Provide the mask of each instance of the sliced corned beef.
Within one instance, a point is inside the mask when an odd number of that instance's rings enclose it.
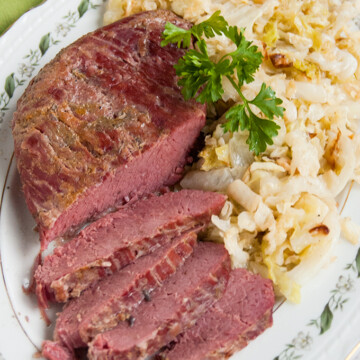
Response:
[[[225,201],[225,197],[219,194],[194,190],[184,190],[174,193],[170,192],[160,196],[153,196],[126,205],[116,212],[111,213],[96,221],[83,230],[78,236],[63,246],[57,248],[52,255],[47,256],[35,273],[36,289],[40,307],[45,308],[49,299],[64,302],[70,298],[79,296],[82,291],[100,279],[127,265],[135,259],[143,255],[151,252],[170,241],[181,233],[190,230],[199,230],[210,221],[211,215],[219,213]]]
[[[222,298],[211,307],[197,322],[194,326],[178,336],[174,346],[171,350],[162,354],[162,358],[168,360],[201,360],[205,359],[210,360],[215,360],[226,359],[234,353],[247,345],[248,341],[255,338],[267,328],[272,325],[272,310],[274,303],[274,294],[271,280],[264,279],[257,275],[253,275],[244,269],[237,269],[231,272],[228,284],[225,292]]]
[[[159,286],[181,266],[187,257],[191,255],[196,244],[196,233],[186,233],[176,238],[172,242],[149,254],[138,259],[133,263],[103,279],[88,289],[78,298],[71,300],[59,316],[56,323],[54,338],[70,349],[85,346],[97,334],[113,328],[120,322],[128,319],[131,313],[143,300],[150,301],[154,289]]]
[[[179,180],[189,152],[205,123],[205,106],[193,101],[185,101],[178,86],[174,66],[185,52],[174,44],[160,47],[161,37],[166,21],[187,29],[192,25],[168,11],[161,10],[133,15],[84,36],[60,52],[31,82],[18,102],[12,125],[17,163],[27,204],[39,227],[42,249],[53,239],[80,225],[118,203],[130,198],[153,192],[162,187],[174,184]]]
[[[71,350],[68,349],[62,345],[57,342],[49,341],[44,341],[42,345],[42,356],[45,358],[49,360],[75,360],[75,357]]]
[[[96,359],[121,360],[142,359],[158,350],[162,346],[171,341],[180,333],[193,324],[222,294],[226,285],[230,269],[230,260],[227,252],[223,245],[207,242],[198,244],[192,256],[188,258],[183,266],[159,288],[154,291],[150,301],[141,303],[132,313],[129,323],[122,323],[112,330],[97,335],[89,347],[89,359]]]

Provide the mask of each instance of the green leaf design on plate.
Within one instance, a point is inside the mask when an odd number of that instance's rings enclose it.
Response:
[[[5,91],[7,94],[10,100],[11,97],[12,98],[15,88],[15,86],[14,73],[13,73],[7,77],[5,81]]]
[[[360,247],[357,253],[355,261],[358,274],[358,277],[360,277]]]
[[[329,303],[327,303],[321,315],[320,320],[320,334],[322,334],[326,332],[326,331],[330,329],[333,318],[333,314],[329,306]]]
[[[79,17],[81,18],[85,13],[88,9],[89,5],[89,0],[82,0],[79,6],[78,5],[78,9]]]
[[[50,43],[50,33],[49,33],[45,35],[41,38],[39,45],[39,48],[43,57],[44,53],[45,54],[49,47]]]

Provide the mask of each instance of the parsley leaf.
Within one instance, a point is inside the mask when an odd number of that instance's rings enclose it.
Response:
[[[226,21],[223,16],[220,15],[220,10],[218,10],[208,19],[201,23],[193,26],[190,31],[199,41],[201,37],[204,34],[206,38],[212,38],[216,35],[214,34],[220,35],[226,31],[228,25]]]
[[[162,47],[167,45],[170,43],[177,43],[177,45],[180,49],[182,42],[184,48],[189,48],[191,43],[191,35],[192,37],[191,31],[184,29],[180,28],[169,22],[167,22],[165,26],[165,30],[164,30],[162,35],[164,40],[162,40],[161,45]]]
[[[206,53],[202,53],[195,50],[191,49],[184,56],[175,66],[176,73],[180,78],[178,83],[182,88],[183,97],[187,100],[196,97],[201,87],[206,84],[199,96],[205,92],[206,94],[213,93],[214,95],[210,97],[211,101],[216,101],[221,98],[223,92],[221,83],[221,79],[216,73],[216,64],[210,61]],[[201,102],[207,101],[208,97]],[[205,94],[201,97],[204,98]]]
[[[213,38],[216,34],[221,35],[227,28],[227,23],[225,19],[220,15],[220,10],[213,14],[210,18],[199,24],[194,26],[188,30],[180,28],[176,26],[169,22],[166,23],[164,32],[163,33],[163,39],[160,46],[165,46],[170,43],[177,43],[177,47],[181,47],[181,42],[184,48],[190,48],[191,38],[192,35],[199,41],[204,33],[206,38]]]
[[[239,30],[235,25],[229,28],[226,34],[226,36],[232,40],[236,44],[237,48],[236,50],[228,55],[233,59],[232,66],[236,70],[238,79],[240,86],[245,83],[249,83],[254,81],[254,74],[261,64],[263,59],[262,54],[258,51],[258,47],[252,44],[252,42],[246,40],[243,34],[244,33],[244,29]]]
[[[255,154],[258,155],[266,150],[267,144],[272,145],[273,143],[272,137],[276,136],[278,133],[277,129],[280,128],[277,124],[270,120],[264,119],[257,117],[254,113],[250,113],[250,119],[251,119],[249,131],[249,136],[246,142],[249,146],[250,151],[254,151]]]
[[[279,106],[284,102],[281,99],[277,98],[275,93],[271,87],[266,87],[266,83],[263,83],[260,91],[257,95],[250,103],[256,106],[271,120],[273,121],[274,115],[282,117],[285,109]]]
[[[231,68],[229,71],[229,59],[220,63],[214,63],[209,59],[205,41],[202,39],[197,43],[199,51],[192,49],[185,54],[174,67],[179,78],[178,84],[182,87],[182,94],[186,100],[196,97],[196,100],[202,103],[209,102],[215,102],[221,98],[224,91],[222,85],[222,76],[231,73]],[[198,95],[198,93],[201,87],[201,91]]]
[[[278,134],[279,127],[273,120],[276,115],[282,117],[285,109],[281,107],[282,100],[277,98],[274,91],[263,83],[260,91],[253,100],[247,100],[242,93],[241,88],[243,84],[252,82],[256,71],[262,63],[263,57],[257,46],[253,45],[251,41],[246,40],[243,29],[233,26],[229,26],[225,19],[220,15],[220,11],[216,11],[210,18],[188,30],[181,29],[170,23],[166,24],[161,45],[164,46],[170,43],[177,43],[178,47],[190,48],[192,37],[196,40],[195,49],[189,49],[174,67],[179,78],[178,84],[182,87],[183,96],[187,100],[194,98],[201,103],[210,102],[215,102],[222,98],[224,91],[222,84],[223,76],[228,79],[239,95],[242,101],[228,110],[225,116],[228,121],[223,126],[225,132],[229,131],[233,132],[246,130],[250,133],[247,142],[250,149],[257,155],[266,150],[267,145],[273,144],[272,138]],[[216,35],[223,34],[236,45],[236,50],[223,56],[218,62],[212,61],[208,54],[206,41],[201,37],[212,38]],[[256,115],[251,109],[250,104],[257,107],[267,118],[262,118]]]
[[[239,126],[242,131],[247,129],[249,132],[249,136],[246,142],[249,146],[249,149],[257,155],[266,150],[267,144],[272,145],[273,143],[272,137],[276,136],[278,132],[276,131],[281,128],[274,122],[270,120],[260,118],[253,113],[248,105],[244,104],[239,104],[231,108],[225,115],[228,122],[223,125],[225,132],[229,131],[233,132],[238,131]]]
[[[248,129],[249,125],[248,117],[245,111],[245,104],[239,104],[234,106],[226,112],[225,117],[228,121],[222,126],[224,128],[225,132],[229,131],[231,132],[235,132],[239,130],[239,126],[240,124],[240,129],[243,130]]]

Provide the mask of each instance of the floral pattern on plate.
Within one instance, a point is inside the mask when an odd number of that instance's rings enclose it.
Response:
[[[360,247],[353,262],[346,265],[344,273],[339,276],[336,286],[331,292],[331,295],[322,312],[318,318],[310,320],[310,321],[307,325],[312,328],[311,331],[301,330],[297,335],[290,343],[286,344],[284,350],[272,360],[294,360],[302,358],[305,351],[310,351],[317,336],[321,335],[328,331],[332,325],[335,313],[339,310],[343,311],[344,305],[349,301],[349,292],[352,291],[355,281],[360,278]]]
[[[69,32],[89,9],[97,9],[100,5],[98,0],[98,2],[87,0],[82,0],[77,8],[77,11],[69,11],[63,18],[63,22],[57,24],[53,35],[49,32],[41,37],[38,48],[29,50],[29,53],[24,56],[24,62],[19,64],[17,72],[14,72],[7,76],[5,81],[4,90],[0,95],[0,123],[2,123],[5,115],[5,112],[9,110],[9,104],[16,88],[23,86],[28,79],[32,78],[35,70],[39,65],[40,60],[51,46],[59,44],[62,38],[66,37]]]

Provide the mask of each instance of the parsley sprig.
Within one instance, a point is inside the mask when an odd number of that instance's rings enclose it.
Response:
[[[222,125],[225,132],[229,131],[234,132],[240,129],[249,131],[247,142],[251,151],[257,155],[266,150],[267,144],[273,144],[272,138],[278,134],[279,127],[273,120],[275,116],[282,117],[285,109],[281,106],[282,100],[277,97],[274,91],[263,83],[259,92],[253,100],[246,99],[241,90],[242,85],[254,81],[254,75],[262,62],[263,57],[257,46],[253,45],[251,41],[247,41],[244,36],[244,29],[240,29],[236,26],[229,26],[225,19],[220,15],[220,11],[216,11],[208,20],[193,26],[187,30],[178,27],[168,22],[163,33],[163,39],[160,45],[165,46],[170,43],[176,43],[178,47],[190,48],[192,37],[196,39],[196,48],[188,50],[175,66],[176,73],[179,77],[178,85],[182,87],[183,96],[187,100],[193,98],[202,103],[215,102],[222,98],[224,92],[222,81],[224,77],[228,79],[239,95],[242,102],[229,109],[225,115],[227,122]],[[217,63],[209,58],[206,41],[201,37],[212,38],[216,35],[226,35],[236,46],[236,50],[223,56]],[[250,105],[259,108],[265,117],[259,117],[252,110]]]

